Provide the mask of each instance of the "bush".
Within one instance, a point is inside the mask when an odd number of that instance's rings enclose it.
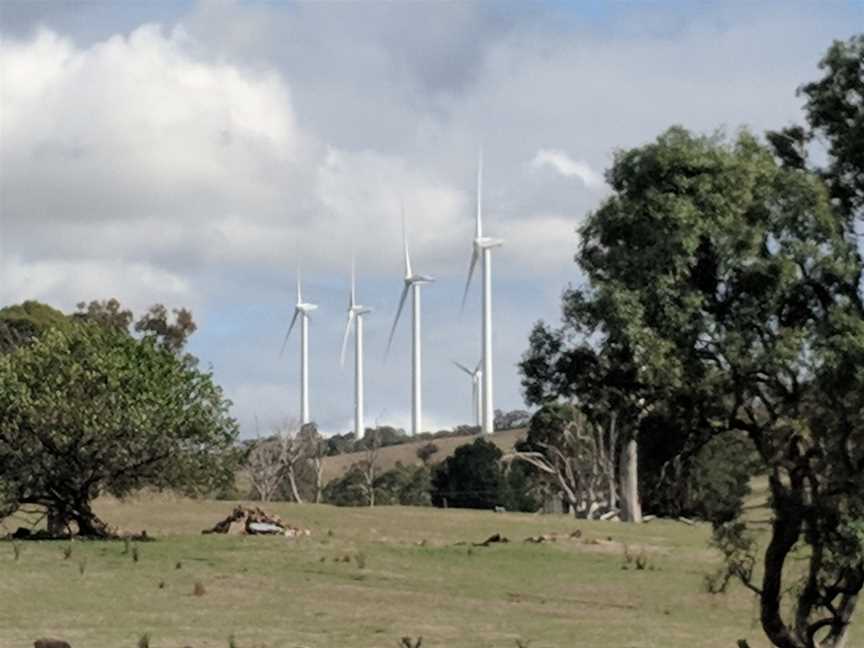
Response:
[[[500,462],[502,454],[498,447],[482,438],[478,438],[471,444],[458,447],[452,456],[436,466],[432,476],[432,503],[436,506],[445,506],[461,508],[492,509],[498,505],[502,490],[503,472]]]
[[[759,472],[761,464],[752,441],[743,434],[728,433],[710,440],[690,458],[683,461],[670,460],[665,463],[665,471],[662,475],[659,464],[643,473],[642,478],[645,508],[655,514],[672,517],[683,516],[700,518],[711,522],[716,526],[731,521],[741,512],[744,498],[750,493],[750,478]]]
[[[425,466],[406,466],[399,463],[392,469],[382,473],[375,478],[374,484],[376,505],[402,505],[425,506],[431,504],[430,487],[430,469]],[[324,489],[323,496],[325,502],[339,506],[364,506],[368,504],[364,476],[360,467],[354,465],[340,478],[329,482]]]

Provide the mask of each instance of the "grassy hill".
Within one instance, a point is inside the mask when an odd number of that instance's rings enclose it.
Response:
[[[416,454],[418,448],[431,441],[424,440],[384,447],[379,450],[378,459],[379,467],[383,471],[393,468],[397,462],[408,465],[421,463]],[[344,474],[352,464],[362,461],[365,457],[364,452],[353,452],[326,458],[324,463],[323,476],[325,483]],[[457,447],[474,441],[478,435],[461,436],[431,440],[440,450],[433,455],[431,460],[434,464],[451,456]],[[496,444],[504,453],[509,452],[515,444],[526,432],[525,428],[497,432],[489,436],[489,440]]]
[[[112,523],[131,530],[146,529],[157,541],[137,544],[139,559],[136,563],[121,542],[74,542],[70,558],[64,559],[65,542],[21,543],[18,561],[11,542],[0,542],[0,647],[26,647],[43,635],[65,638],[75,648],[135,648],[142,633],[151,633],[151,648],[226,648],[233,633],[237,648],[395,648],[401,636],[424,636],[423,648],[515,648],[518,641],[535,648],[730,648],[738,638],[749,637],[753,648],[767,648],[757,623],[753,596],[737,585],[722,597],[703,593],[703,576],[717,566],[719,557],[706,547],[710,528],[660,520],[644,525],[580,521],[560,516],[401,507],[342,509],[321,505],[274,504],[267,507],[288,522],[310,528],[313,535],[296,541],[280,537],[202,536],[199,531],[227,515],[234,503],[151,496],[126,501],[99,500],[97,512]],[[482,548],[459,543],[480,542],[493,533],[504,533],[512,542]],[[525,544],[525,537],[552,532],[563,534],[556,543]],[[628,554],[647,558],[646,569],[638,570],[624,558]],[[204,595],[193,595],[195,583],[203,585]],[[578,529],[582,537],[567,537]]]

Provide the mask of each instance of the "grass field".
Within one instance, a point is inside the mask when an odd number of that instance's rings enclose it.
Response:
[[[15,560],[12,542],[0,542],[0,647],[29,647],[41,636],[64,637],[75,648],[134,648],[143,633],[151,634],[151,648],[228,647],[232,633],[237,647],[394,648],[401,636],[424,636],[423,648],[515,648],[519,640],[532,648],[695,648],[732,648],[738,638],[748,637],[753,647],[767,647],[756,624],[754,599],[735,585],[727,595],[713,596],[702,592],[703,575],[717,566],[717,557],[706,548],[709,528],[659,520],[639,526],[610,522],[585,522],[557,516],[411,508],[339,509],[328,506],[275,504],[268,508],[289,522],[312,529],[311,538],[201,536],[199,531],[227,515],[233,503],[150,496],[123,502],[104,500],[97,506],[103,518],[131,532],[146,529],[155,541],[132,544],[140,559],[135,563],[122,542],[74,542],[71,555],[64,559],[65,541],[21,543],[19,560]],[[536,545],[523,542],[525,537],[550,532],[570,533],[579,528],[583,537]],[[649,562],[645,570],[623,569],[625,545],[633,555],[645,554]],[[484,547],[471,547],[455,543],[480,541],[498,531],[512,542]],[[204,585],[204,595],[193,595],[196,582]]]

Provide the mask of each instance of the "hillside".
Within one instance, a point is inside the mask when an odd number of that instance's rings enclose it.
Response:
[[[418,447],[430,442],[429,439],[380,448],[378,456],[379,468],[384,471],[394,467],[398,461],[405,465],[421,463],[416,454]],[[324,483],[340,476],[346,472],[351,465],[364,460],[365,456],[364,452],[353,452],[326,458],[324,463],[323,476]],[[475,435],[461,436],[431,440],[440,450],[432,456],[432,463],[440,462],[452,455],[456,448],[465,444],[471,443],[479,436]],[[525,428],[496,432],[488,438],[504,452],[509,452],[520,437],[524,436]]]

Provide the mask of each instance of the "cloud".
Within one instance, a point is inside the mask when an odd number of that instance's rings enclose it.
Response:
[[[561,175],[568,178],[574,177],[580,180],[588,189],[601,190],[605,188],[606,184],[602,175],[593,170],[589,164],[582,160],[574,160],[566,153],[560,150],[540,149],[531,162],[531,166],[537,170],[548,166]]]
[[[536,318],[556,319],[565,282],[578,281],[576,228],[607,192],[601,179],[617,148],[642,145],[675,122],[702,132],[747,124],[757,132],[801,119],[795,87],[818,74],[816,63],[832,39],[846,36],[860,21],[860,8],[785,4],[782,12],[754,5],[701,6],[681,11],[629,6],[620,11],[584,11],[567,4],[500,8],[495,3],[399,3],[376,7],[328,3],[272,4],[205,2],[195,6],[145,3],[120,9],[90,4],[58,13],[50,3],[15,17],[14,36],[0,35],[0,303],[35,297],[70,308],[78,300],[111,297],[142,307],[155,301],[194,306],[201,328],[192,341],[194,350],[226,386],[247,429],[252,413],[290,414],[296,401],[296,362],[277,355],[292,301],[294,264],[302,256],[310,298],[321,304],[313,334],[313,411],[335,431],[351,422],[351,372],[337,369],[349,256],[357,254],[362,300],[377,308],[367,326],[369,414],[386,410],[405,418],[410,360],[405,329],[399,332],[387,367],[379,362],[401,285],[401,207],[404,202],[414,265],[439,280],[424,293],[426,415],[429,421],[469,420],[470,394],[449,363],[450,356],[475,362],[480,346],[475,284],[464,318],[457,316],[472,237],[474,163],[481,144],[486,154],[485,229],[506,244],[494,253],[496,330],[496,407],[522,406],[516,365]]]

